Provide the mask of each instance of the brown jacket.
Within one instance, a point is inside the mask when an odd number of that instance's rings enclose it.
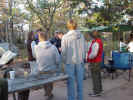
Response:
[[[32,50],[31,46],[32,40],[28,40],[27,42],[27,46],[28,56],[28,60],[30,61],[34,61],[36,59],[33,57]]]

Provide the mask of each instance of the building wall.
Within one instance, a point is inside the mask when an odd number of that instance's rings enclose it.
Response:
[[[3,7],[4,8],[8,7],[8,0],[0,0],[0,11]]]

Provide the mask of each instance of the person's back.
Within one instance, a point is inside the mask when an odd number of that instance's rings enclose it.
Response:
[[[45,73],[46,72],[50,74],[51,71],[54,72],[58,71],[58,66],[57,66],[60,62],[60,56],[56,47],[49,42],[47,38],[47,33],[40,32],[38,35],[39,37],[39,41],[38,45],[35,45],[34,48],[35,56],[38,66],[39,74]],[[49,84],[45,84],[44,86],[45,92],[46,97],[47,95],[47,100],[52,99],[53,97],[52,91],[53,89],[53,83],[47,83]]]
[[[86,45],[84,37],[80,32],[76,30],[77,26],[77,25],[73,20],[69,20],[71,21],[68,21],[67,26],[69,30],[69,32],[65,35],[63,36],[62,41],[61,48],[62,52],[62,56],[65,64],[65,72],[69,77],[67,82],[68,96],[68,100],[83,100],[83,86],[84,64],[84,59],[86,58],[85,55],[86,55],[85,53],[86,49]],[[75,80],[77,84],[77,96],[74,94],[76,94],[75,91],[76,90],[75,87]]]
[[[85,41],[84,37],[80,32],[75,30],[73,30],[69,31],[66,35],[63,36],[62,43],[62,50],[63,56],[65,56],[64,60],[66,64],[80,64],[84,62],[85,54],[85,49],[86,49],[85,45]],[[68,47],[63,47],[63,46],[67,46]]]
[[[46,71],[50,69],[52,67],[56,66],[58,63],[59,65],[60,59],[58,51],[54,45],[52,45],[49,41],[45,41],[43,42],[39,42],[39,44],[35,47],[36,57],[36,58],[38,65],[40,71]]]

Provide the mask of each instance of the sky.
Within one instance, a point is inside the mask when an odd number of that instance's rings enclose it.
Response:
[[[91,5],[93,6],[91,7],[95,7],[95,6],[99,7],[104,6],[103,0],[91,0],[94,2],[92,3],[96,3]]]

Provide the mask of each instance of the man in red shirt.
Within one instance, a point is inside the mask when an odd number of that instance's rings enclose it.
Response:
[[[93,39],[89,47],[88,55],[87,60],[88,64],[89,62],[91,67],[91,71],[93,86],[93,93],[89,94],[91,96],[101,96],[102,90],[103,90],[102,87],[101,72],[101,66],[100,68],[102,60],[103,46],[102,39],[101,41],[100,35],[97,31],[93,31],[93,34],[92,32],[91,36]]]

